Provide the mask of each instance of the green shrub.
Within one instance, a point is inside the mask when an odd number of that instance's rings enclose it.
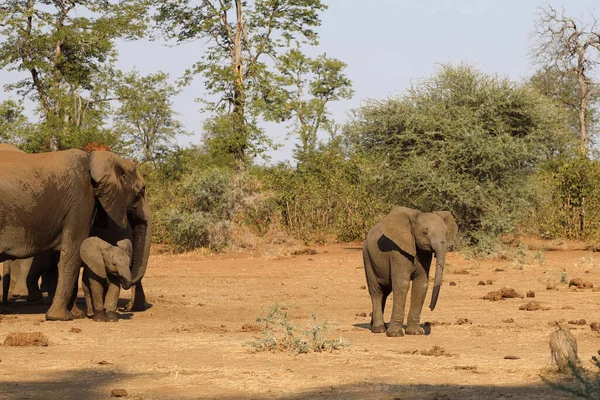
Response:
[[[256,318],[256,321],[261,327],[263,338],[251,341],[245,344],[251,347],[256,351],[276,352],[281,351],[297,354],[328,351],[338,350],[349,345],[347,341],[342,338],[332,340],[326,338],[330,325],[327,321],[318,324],[316,314],[311,314],[311,321],[306,329],[301,329],[291,323],[285,311],[287,308],[276,303],[270,306],[265,316]]]

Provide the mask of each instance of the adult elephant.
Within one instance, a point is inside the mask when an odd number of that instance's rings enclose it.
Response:
[[[431,311],[435,308],[439,294],[447,249],[456,237],[458,228],[450,212],[440,211],[429,213],[403,207],[395,207],[383,220],[372,228],[368,234],[363,247],[363,258],[368,287],[372,302],[371,332],[376,333],[386,333],[389,337],[403,336],[403,328],[406,299],[410,283],[412,279],[411,303],[407,321],[406,334],[418,335],[424,333],[420,325],[420,317],[428,287],[429,272],[433,254],[436,256],[436,272],[430,307]],[[386,299],[393,291],[393,306],[391,320],[386,330],[383,317]]]
[[[8,150],[4,146],[0,151],[0,261],[28,258],[49,250],[60,251],[56,292],[52,304],[46,315],[47,320],[68,320],[73,318],[69,308],[73,305],[75,287],[81,264],[79,249],[82,242],[88,237],[96,211],[101,209],[121,228],[131,225],[133,232],[132,284],[137,284],[145,273],[150,249],[151,229],[151,217],[145,197],[145,183],[134,163],[123,159],[110,152],[96,151],[89,154],[79,150],[68,150],[51,153],[31,154]]]

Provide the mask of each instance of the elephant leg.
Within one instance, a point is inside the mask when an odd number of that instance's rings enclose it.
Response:
[[[106,312],[106,322],[118,322],[118,315],[116,311],[120,293],[120,286],[119,282],[113,282],[111,281],[108,286],[108,290],[107,290],[104,303],[104,307]]]
[[[420,335],[424,334],[424,330],[420,325],[420,317],[424,303],[428,288],[428,284],[429,272],[432,259],[432,255],[430,252],[422,251],[418,251],[415,269],[412,278],[413,280],[411,292],[411,303],[407,320],[407,327],[405,331],[406,334],[415,335]]]
[[[410,283],[410,272],[406,266],[407,260],[399,260],[405,256],[398,254],[393,256],[391,261],[392,263],[391,274],[393,297],[393,305],[391,319],[386,331],[386,335],[390,337],[399,337],[404,336],[403,329],[406,299]]]
[[[55,295],[57,285],[58,277],[58,270],[56,266],[56,264],[54,264],[51,268],[47,269],[46,274],[46,286],[48,294],[48,298],[51,302],[52,301]]]
[[[87,273],[84,268],[84,271],[82,275],[82,288],[84,293],[86,305],[86,316],[88,317],[92,317],[93,315],[93,309],[91,292],[90,287],[90,282],[89,277]]]
[[[10,290],[12,297],[28,296],[28,289],[26,285],[26,281],[32,264],[33,258],[18,260],[12,261],[11,274],[11,282],[12,290]]]
[[[27,269],[26,281],[27,289],[27,302],[35,302],[39,301],[43,299],[43,295],[38,285],[39,283],[39,279],[43,271],[43,269],[48,266],[44,266],[36,259],[37,256],[29,259],[29,267],[22,264],[21,267],[23,269]]]
[[[126,308],[127,311],[145,311],[148,307],[144,291],[141,281],[135,285],[131,289],[131,299]]]
[[[81,266],[81,259],[79,253],[79,248],[81,245],[81,241],[73,241],[68,237],[71,235],[66,235],[63,239],[62,248],[60,254],[60,260],[58,266],[58,279],[56,291],[52,304],[46,315],[46,320],[71,320],[73,317],[70,309],[73,304],[73,291],[76,286]]]
[[[106,321],[106,316],[104,308],[104,294],[105,288],[103,284],[95,279],[89,279],[90,288],[91,300],[93,311],[93,321],[104,322]]]
[[[3,271],[2,288],[3,286],[2,302],[4,305],[8,304],[8,297],[10,288],[11,272],[11,267],[12,261],[5,261],[3,264]]]
[[[421,274],[413,280],[411,292],[411,303],[407,320],[407,327],[405,331],[406,335],[420,335],[424,334],[424,330],[420,325],[420,317],[428,288],[428,278],[425,274]]]
[[[368,288],[372,303],[371,324],[371,331],[374,333],[381,333],[385,332],[385,326],[383,317],[383,313],[386,299],[389,294],[389,290],[384,295],[384,289],[378,283],[373,270],[373,263],[366,249],[363,249],[363,259],[366,277]]]

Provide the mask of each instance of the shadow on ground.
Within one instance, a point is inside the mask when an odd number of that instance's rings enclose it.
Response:
[[[394,385],[382,383],[365,383],[359,384],[324,387],[290,396],[273,394],[266,396],[249,396],[244,398],[262,399],[274,398],[288,400],[313,399],[375,399],[398,400],[469,400],[492,399],[516,399],[557,400],[570,399],[574,397],[543,384],[524,386],[471,386],[449,385]],[[230,399],[239,398],[234,396],[230,397],[225,397]]]
[[[32,373],[32,380],[12,381],[6,381],[7,377],[0,377],[0,400],[9,399],[79,399],[83,400],[94,399],[110,399],[112,389],[126,389],[126,384],[122,381],[135,378],[135,374],[123,374],[110,369],[110,365],[100,365],[96,368],[82,369],[58,372],[50,376],[40,376]],[[128,398],[131,398],[137,394],[128,390]]]

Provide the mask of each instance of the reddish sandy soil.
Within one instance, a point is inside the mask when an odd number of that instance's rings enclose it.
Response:
[[[550,366],[548,338],[553,329],[550,321],[586,319],[587,325],[568,325],[578,342],[580,356],[586,366],[600,347],[600,336],[590,329],[589,323],[600,320],[600,292],[573,289],[559,283],[564,269],[569,278],[581,277],[600,287],[600,254],[584,251],[546,252],[540,261],[533,251],[519,260],[465,260],[458,252],[450,255],[437,310],[423,310],[422,322],[435,321],[429,335],[394,338],[373,334],[368,329],[370,306],[362,265],[360,244],[343,244],[316,248],[318,255],[280,256],[273,252],[220,254],[152,255],[145,283],[150,309],[139,313],[122,313],[119,323],[97,323],[87,319],[64,322],[44,322],[45,305],[13,304],[3,309],[0,322],[0,344],[10,332],[40,332],[50,340],[47,347],[0,347],[0,399],[110,399],[112,389],[126,389],[129,398],[148,399],[236,398],[417,399],[481,399],[496,398],[559,399],[568,397],[547,387],[538,375]],[[255,353],[245,344],[262,333],[242,330],[243,324],[252,323],[273,303],[286,304],[291,321],[305,327],[314,311],[320,319],[335,323],[328,335],[332,338],[342,337],[352,342],[348,347],[332,352],[295,355],[286,353]],[[532,299],[518,298],[492,302],[481,297],[504,286],[513,288],[523,294],[534,289],[537,301],[550,310],[520,311],[519,306]],[[418,353],[438,345],[452,356],[426,356]],[[546,290],[547,284],[557,284],[557,290]],[[492,285],[477,285],[481,281],[493,280]],[[457,320],[467,318],[471,323],[457,324]],[[129,294],[122,292],[123,304]]]

